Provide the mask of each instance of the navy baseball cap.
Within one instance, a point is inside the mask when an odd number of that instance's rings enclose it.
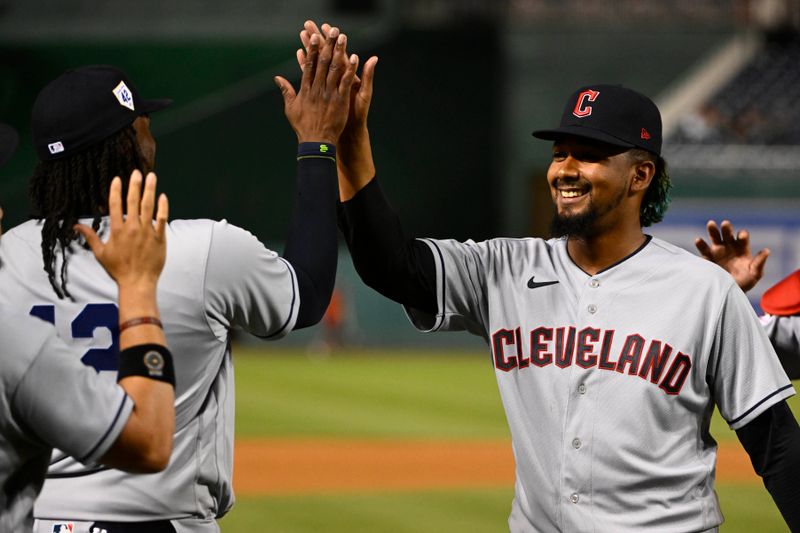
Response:
[[[10,159],[18,145],[18,134],[12,127],[4,123],[0,123],[0,168]]]
[[[42,160],[51,160],[72,155],[101,141],[133,122],[137,117],[163,109],[171,103],[170,99],[143,100],[132,82],[119,68],[106,65],[90,65],[67,71],[43,88],[34,102],[32,113],[32,137],[38,156]]]
[[[562,116],[560,126],[554,129],[537,130],[533,132],[533,136],[547,140],[559,140],[566,136],[573,136],[591,139],[626,148],[641,148],[660,156],[662,144],[662,125],[660,112],[652,100],[639,92],[617,85],[607,85],[601,84],[581,87],[568,98]]]

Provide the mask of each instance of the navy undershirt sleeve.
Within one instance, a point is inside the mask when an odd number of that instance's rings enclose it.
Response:
[[[300,304],[294,329],[300,329],[319,323],[329,304],[335,283],[338,248],[336,222],[337,217],[338,187],[335,150],[332,146],[318,143],[302,143],[298,149],[297,182],[293,210],[283,256],[293,267],[297,275]],[[325,153],[320,153],[319,146],[324,147]]]
[[[763,480],[765,486],[771,495],[791,531],[800,533],[800,428],[785,400],[773,406],[743,427],[736,431],[738,438],[749,455],[755,471]]]
[[[388,298],[412,308],[431,313],[437,313],[435,262],[431,250],[426,244],[404,234],[398,215],[389,204],[375,177],[351,199],[341,204],[339,211],[339,226],[343,233],[352,257],[355,268],[364,283]]]

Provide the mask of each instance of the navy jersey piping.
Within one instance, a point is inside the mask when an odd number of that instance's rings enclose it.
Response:
[[[294,313],[294,307],[297,296],[295,277],[295,273],[293,268],[288,261],[281,257],[277,258],[286,264],[290,273],[292,284],[292,291],[293,289],[292,300],[290,306],[290,312],[284,324],[277,330],[274,333],[264,336],[255,335],[259,338],[264,339],[269,339],[279,335],[286,329],[291,320]]]
[[[768,395],[758,402],[744,413],[740,416],[733,420],[728,423],[732,425],[744,418],[752,412],[762,404],[783,391],[789,389],[793,385],[789,384],[778,389],[772,393]]]

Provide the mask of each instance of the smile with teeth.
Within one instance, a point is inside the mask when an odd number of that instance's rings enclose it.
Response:
[[[577,189],[560,189],[559,191],[560,195],[564,198],[576,198],[585,194],[585,191]]]

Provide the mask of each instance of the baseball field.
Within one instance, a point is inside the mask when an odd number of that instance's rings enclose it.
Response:
[[[386,350],[341,350],[325,357],[301,350],[279,349],[277,344],[261,348],[237,347],[235,353],[237,412],[237,443],[234,482],[238,500],[232,512],[221,521],[223,533],[268,532],[302,533],[311,532],[461,533],[507,531],[506,520],[513,494],[513,466],[509,434],[490,364],[483,353]],[[775,507],[733,433],[717,415],[711,431],[719,442],[718,491],[726,521],[722,528],[723,533],[787,531]],[[796,415],[800,415],[800,401],[793,397],[790,402]]]

